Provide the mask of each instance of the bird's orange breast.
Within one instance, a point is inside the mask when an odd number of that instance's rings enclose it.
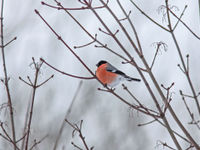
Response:
[[[109,73],[106,69],[107,65],[105,64],[103,64],[97,68],[96,73],[97,78],[104,84],[110,84],[111,83],[116,79],[117,75],[117,74],[110,72]]]

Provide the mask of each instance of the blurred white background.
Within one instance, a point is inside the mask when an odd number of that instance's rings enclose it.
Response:
[[[33,56],[38,62],[40,57],[44,58],[47,62],[59,69],[68,73],[83,76],[91,76],[88,72],[70,52],[56,37],[48,28],[40,18],[35,14],[34,9],[37,9],[46,20],[62,37],[70,47],[82,45],[92,41],[68,15],[61,10],[60,11],[41,5],[40,1],[31,1],[17,0],[19,1],[6,0],[4,6],[4,35],[5,43],[17,35],[17,40],[8,46],[5,50],[8,74],[11,79],[9,81],[13,103],[17,133],[18,138],[21,136],[28,103],[31,99],[32,89],[18,79],[19,76],[25,79],[28,74],[33,80],[34,74],[34,70],[30,66]],[[75,101],[68,119],[74,124],[83,119],[83,133],[89,146],[94,146],[94,149],[141,150],[158,149],[162,149],[162,146],[157,146],[157,141],[161,140],[168,143],[169,145],[174,146],[172,141],[166,129],[155,123],[138,128],[137,124],[146,122],[151,120],[151,118],[131,111],[126,105],[122,103],[115,97],[108,93],[96,90],[99,87],[103,87],[95,80],[85,80]],[[63,75],[44,65],[39,76],[40,83],[54,73],[55,77],[36,91],[36,96],[30,138],[32,144],[34,139],[39,140],[45,136],[48,135],[42,143],[38,144],[37,149],[52,149],[60,127],[78,86],[80,80]],[[159,83],[168,86],[175,81],[175,85],[172,89],[173,93],[174,91],[172,105],[178,115],[186,125],[188,121],[188,115],[183,114],[180,105],[182,102],[179,94],[179,90],[188,91],[187,94],[191,94],[185,77],[177,66],[180,61],[178,54],[170,34],[164,31],[149,21],[131,4],[129,0],[120,0],[127,12],[131,10],[132,12],[130,17],[137,30],[146,58],[150,64],[155,52],[155,48],[151,46],[152,43],[162,41],[168,45],[168,50],[160,52],[154,66],[153,71]],[[140,78],[135,68],[127,64],[125,65],[121,64],[122,59],[101,48],[95,48],[93,43],[90,46],[74,50],[94,73],[96,68],[96,63],[100,60],[106,60],[131,76]],[[175,32],[177,38],[183,52],[183,56],[190,53],[190,73],[196,90],[199,92],[199,52],[200,42],[180,23]],[[125,56],[119,48],[109,36],[104,34],[98,30],[99,27],[105,30],[89,9],[82,11],[70,11],[84,26],[91,34],[98,34],[98,39],[112,48],[117,52]],[[181,10],[176,13],[180,15],[186,4],[188,7],[183,17],[184,22],[191,27],[195,33],[199,34],[199,18],[198,1],[180,0],[169,1],[171,5],[175,5]],[[166,22],[162,21],[162,14],[158,14],[157,10],[160,5],[164,5],[164,1],[156,0],[152,1],[144,0],[138,0],[134,2],[145,12],[162,25],[167,26]],[[148,107],[156,108],[143,82],[137,83],[133,82],[129,83],[125,83],[137,98]],[[71,150],[75,148],[70,144],[72,140],[78,145],[83,146],[77,134],[73,139],[71,135],[73,129],[66,124],[58,148]],[[96,10],[106,22],[109,27],[114,31],[119,28],[106,10],[107,9]],[[109,5],[119,18],[124,17],[115,0],[110,0]],[[120,30],[117,35],[132,55],[135,56],[134,50],[123,36]],[[76,0],[63,0],[62,4],[66,7],[79,7],[81,6]],[[0,83],[0,103],[7,102],[5,87]],[[117,92],[130,102],[133,102],[120,85],[115,88]],[[7,149],[12,149],[12,145],[7,144],[4,140],[1,139],[0,146],[0,150]],[[0,121],[5,121],[9,116],[8,111],[2,110],[0,115]],[[198,134],[192,126],[188,126],[193,137],[197,137]],[[169,118],[173,129],[179,131],[175,123]],[[127,31],[131,30],[126,21],[124,21]],[[4,77],[2,66],[0,72],[0,77]],[[98,6],[100,3],[96,1],[93,3]],[[48,2],[55,5],[53,1]],[[136,55],[136,62],[139,61]],[[0,67],[2,65],[2,61],[0,61]],[[177,21],[173,18],[173,22]]]

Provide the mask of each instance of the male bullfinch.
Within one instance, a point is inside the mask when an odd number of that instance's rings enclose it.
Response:
[[[102,60],[100,61],[99,61],[97,65],[96,76],[103,84],[108,86],[112,88],[113,87],[120,83],[120,81],[126,80],[129,81],[141,81],[140,79],[129,77],[131,76],[128,76],[124,73],[116,68],[106,61]]]

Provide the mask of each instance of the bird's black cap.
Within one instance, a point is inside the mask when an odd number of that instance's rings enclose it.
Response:
[[[106,64],[108,62],[104,60],[99,61],[96,65],[98,67],[102,65],[102,64]]]

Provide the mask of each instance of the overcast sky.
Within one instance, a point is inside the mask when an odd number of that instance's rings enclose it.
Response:
[[[18,79],[19,76],[25,79],[27,75],[34,79],[34,70],[31,64],[33,56],[38,62],[41,57],[57,68],[68,73],[83,76],[91,76],[88,72],[72,54],[57,38],[44,23],[35,13],[36,8],[47,21],[58,33],[72,49],[75,46],[83,45],[92,41],[66,13],[41,5],[40,1],[6,0],[4,6],[4,37],[5,43],[17,35],[17,40],[12,43],[5,49],[8,74],[11,79],[9,81],[14,108],[17,135],[18,139],[22,133],[24,121],[28,103],[31,99],[32,89]],[[89,145],[99,149],[137,150],[162,149],[162,147],[156,147],[158,139],[166,142],[175,147],[166,129],[155,123],[142,127],[137,127],[137,124],[146,122],[152,119],[129,109],[129,107],[122,103],[114,96],[106,92],[98,91],[97,88],[102,86],[95,80],[84,80],[79,93],[72,108],[69,119],[72,123],[76,123],[83,119],[83,133]],[[33,120],[31,130],[31,142],[35,139],[40,139],[48,135],[42,143],[38,145],[38,149],[52,149],[59,129],[62,122],[79,84],[80,80],[65,76],[44,65],[39,76],[39,82],[43,81],[54,73],[55,77],[37,90],[35,100]],[[182,112],[182,107],[179,107],[181,98],[179,94],[180,89],[191,93],[184,75],[177,66],[181,62],[170,34],[160,28],[151,22],[146,18],[127,0],[121,1],[126,11],[132,10],[130,17],[137,30],[145,56],[149,64],[151,63],[155,52],[155,48],[152,43],[161,41],[167,44],[167,51],[160,51],[154,65],[153,72],[159,84],[163,84],[168,86],[175,81],[175,85],[172,89],[174,99],[172,103],[174,108],[184,123],[188,122],[187,117]],[[99,60],[106,60],[130,76],[140,78],[138,73],[135,68],[130,65],[121,63],[122,59],[101,48],[95,48],[94,44],[80,49],[73,49],[94,73]],[[183,56],[190,53],[190,68],[191,78],[194,84],[196,91],[199,92],[199,61],[200,53],[199,51],[200,43],[180,22],[175,33],[182,50]],[[98,38],[117,52],[124,56],[125,55],[111,38],[107,35],[99,31],[98,28],[105,30],[92,12],[88,10],[82,11],[70,11],[93,36],[97,33]],[[182,19],[193,31],[199,35],[199,18],[198,1],[180,0],[169,1],[171,6],[177,6],[176,13],[179,15],[187,4],[188,6]],[[147,0],[138,0],[134,2],[144,11],[162,25],[167,27],[167,23],[163,19],[162,13],[158,14],[158,10],[159,6],[164,5],[164,1],[156,0],[151,1]],[[130,83],[124,82],[137,98],[148,107],[156,108],[143,82],[139,83],[132,82]],[[74,139],[71,136],[72,130],[66,123],[58,149],[64,148],[70,150],[75,148],[70,144],[72,140],[77,144],[83,146],[77,134]],[[105,9],[97,10],[97,11],[105,21],[112,31],[116,31],[119,27],[114,20]],[[120,40],[140,65],[141,63],[120,29],[117,35]],[[110,0],[109,6],[120,19],[124,17],[115,0]],[[65,0],[62,4],[66,7],[79,7],[81,6],[76,0]],[[120,85],[116,87],[116,91],[130,102],[133,102]],[[4,85],[0,84],[0,100],[6,102],[6,93]],[[5,120],[9,117],[9,113],[1,113],[1,121]],[[127,30],[131,32],[131,28],[125,20],[123,23]],[[194,137],[197,137],[195,129],[190,126]],[[175,123],[169,118],[174,129],[178,129]],[[5,142],[1,140],[0,150],[4,147]],[[146,75],[150,85],[154,89],[148,75]],[[3,69],[0,69],[0,77],[3,77]],[[12,149],[12,146],[5,145],[6,149]],[[49,3],[55,5],[54,1],[49,1]],[[95,1],[95,5],[99,6],[99,2]],[[176,20],[174,17],[172,21],[174,25]],[[2,67],[2,60],[0,64]]]

